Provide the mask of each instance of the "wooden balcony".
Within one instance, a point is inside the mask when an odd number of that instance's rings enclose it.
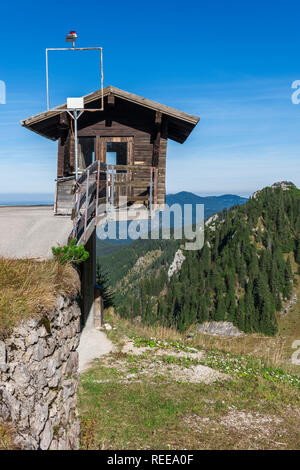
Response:
[[[107,165],[96,161],[85,170],[77,181],[73,177],[65,178],[57,181],[56,205],[56,213],[59,214],[63,203],[65,207],[64,214],[70,214],[74,224],[71,237],[76,237],[79,243],[86,243],[97,223],[111,220],[122,212],[128,219],[127,208],[133,205],[136,210],[140,208],[147,209],[151,218],[157,205],[157,193],[158,169],[154,167],[131,165]]]

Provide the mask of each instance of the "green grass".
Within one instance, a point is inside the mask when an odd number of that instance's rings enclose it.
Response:
[[[238,377],[243,377],[251,380],[259,377],[268,381],[287,384],[300,390],[300,376],[295,374],[291,374],[279,368],[269,366],[265,364],[263,360],[257,358],[252,356],[239,356],[228,353],[225,354],[218,351],[210,351],[201,362],[203,364],[228,374],[233,374]]]
[[[94,383],[90,372],[82,378],[79,394],[79,401],[81,420],[81,448],[88,449],[179,449],[240,448],[236,431],[229,436],[227,430],[218,425],[218,421],[232,409],[279,417],[287,431],[285,436],[278,437],[281,443],[280,448],[299,448],[299,419],[296,423],[289,405],[299,406],[299,393],[291,387],[263,380],[259,377],[253,381],[242,379],[212,385],[179,383],[164,380],[158,376],[155,381],[148,382],[147,380],[126,384],[118,382],[118,376],[113,374],[114,379],[108,383]],[[187,426],[184,419],[188,416],[195,416],[201,419],[209,419],[203,434],[196,430]],[[278,448],[272,442],[262,439],[257,443],[262,448]],[[242,440],[244,448],[251,448],[251,440],[245,434]],[[274,440],[281,430],[274,427]],[[94,377],[99,379],[99,370]]]
[[[207,351],[206,356],[200,363],[227,374],[233,374],[238,377],[254,378],[259,376],[267,380],[274,382],[286,383],[300,390],[300,375],[292,374],[278,367],[267,365],[265,360],[251,355],[238,355],[211,349]],[[165,342],[151,338],[139,337],[132,335],[135,347],[143,347],[147,346],[151,348],[158,349],[189,352],[193,352],[196,350],[178,342]],[[162,358],[165,362],[190,365],[194,365],[198,362],[187,357],[179,358],[169,355]]]
[[[133,325],[115,316],[108,321],[118,329],[109,331],[111,337],[119,347],[119,351],[95,362],[94,367],[82,376],[78,395],[81,424],[81,448],[88,449],[300,449],[300,416],[299,375],[293,374],[254,355],[248,354],[235,354],[213,349],[206,350],[205,357],[198,359],[175,356],[179,352],[195,352],[191,345],[171,331],[147,329],[144,325]],[[190,369],[198,364],[206,365],[229,375],[229,380],[208,384],[177,381],[174,375],[164,373],[173,366]],[[120,352],[124,335],[131,338],[137,348],[149,348],[140,355]],[[250,420],[249,425],[239,428],[239,422]]]

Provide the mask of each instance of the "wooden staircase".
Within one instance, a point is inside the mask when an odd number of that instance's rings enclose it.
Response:
[[[128,218],[128,207],[132,206],[137,214],[140,207],[141,209],[142,218],[145,213],[145,206],[151,219],[157,205],[157,193],[158,169],[155,167],[149,167],[134,165],[112,165],[104,164],[97,160],[86,169],[72,187],[72,191],[75,201],[72,210],[73,229],[69,239],[76,238],[78,244],[86,244],[95,229],[99,223],[104,224],[109,221]],[[134,218],[139,217],[136,214]]]

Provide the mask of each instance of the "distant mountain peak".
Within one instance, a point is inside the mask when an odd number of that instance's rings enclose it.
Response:
[[[279,187],[284,190],[287,190],[291,189],[296,188],[295,184],[291,182],[285,181],[281,181],[283,182],[276,182],[270,187],[273,188],[279,188]]]
[[[293,189],[297,188],[295,184],[289,181],[283,181],[279,182],[276,182],[271,185],[270,188],[277,189],[279,188],[283,190],[284,191]],[[263,191],[269,187],[266,187],[261,190],[259,190],[253,193],[252,197],[255,198]]]

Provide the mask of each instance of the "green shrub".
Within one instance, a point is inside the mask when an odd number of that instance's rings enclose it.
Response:
[[[55,258],[60,264],[64,264],[68,262],[79,264],[85,261],[89,257],[89,253],[85,250],[84,245],[76,245],[77,241],[74,237],[69,243],[69,244],[62,247],[52,247],[52,252]]]

